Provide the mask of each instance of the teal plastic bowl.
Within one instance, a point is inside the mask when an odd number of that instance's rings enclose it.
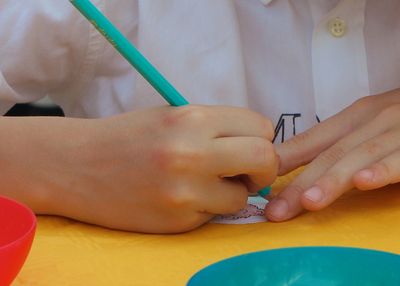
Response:
[[[299,247],[270,250],[242,255],[221,261],[204,268],[193,276],[187,284],[189,286],[263,286],[330,286],[355,285],[369,286],[400,285],[400,255],[366,249],[338,247]]]

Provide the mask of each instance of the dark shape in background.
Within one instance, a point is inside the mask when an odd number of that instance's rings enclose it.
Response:
[[[64,114],[61,108],[57,106],[54,105],[50,106],[41,106],[30,104],[16,104],[4,115],[7,116],[64,116]]]

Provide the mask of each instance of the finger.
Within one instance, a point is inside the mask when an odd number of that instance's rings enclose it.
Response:
[[[246,186],[239,181],[241,180],[229,179],[216,179],[215,183],[206,187],[203,192],[200,193],[198,200],[198,208],[199,212],[203,212],[213,214],[232,214],[237,212],[241,209],[245,207],[247,203],[248,194]]]
[[[345,192],[354,187],[352,178],[355,173],[362,169],[383,158],[397,149],[400,136],[393,131],[384,133],[362,143],[350,151],[340,160],[331,167],[323,176],[319,178],[311,188],[305,191],[301,199],[303,207],[309,210],[319,210],[329,205]]]
[[[388,96],[379,96],[381,100],[377,101],[374,96],[363,98],[337,114],[318,124],[312,128],[300,134],[281,144],[276,147],[277,152],[281,159],[279,175],[284,174],[313,160],[318,155],[340,139],[349,134],[356,128],[373,118],[386,106],[391,104],[395,101],[399,101],[400,97],[389,94]]]
[[[244,174],[248,175],[253,182],[260,187],[263,187],[273,182],[276,178],[278,166],[278,159],[273,144],[269,141],[265,139],[257,137],[225,137],[221,138],[215,139],[212,145],[210,153],[213,160],[210,164],[210,170],[215,174],[221,177],[230,177]]]
[[[281,221],[289,219],[299,214],[303,209],[302,203],[301,201],[302,193],[308,189],[326,172],[348,152],[357,146],[361,142],[368,140],[380,133],[386,128],[387,124],[385,124],[380,120],[374,120],[364,126],[351,134],[340,140],[330,148],[322,153],[312,162],[304,170],[289,186],[275,197],[266,208],[266,214],[269,220],[276,221]],[[281,164],[284,159],[281,158]]]
[[[222,106],[205,106],[193,105],[178,108],[179,111],[177,116],[186,115],[188,123],[193,124],[198,124],[200,128],[204,128],[204,123],[211,124],[213,132],[211,135],[213,138],[237,136],[262,137],[272,141],[274,134],[274,130],[271,121],[260,114],[245,108]]]
[[[395,151],[394,153],[390,154],[381,160],[362,170],[356,173],[353,177],[353,182],[356,188],[363,190],[370,190],[380,188],[390,184],[394,184],[400,182],[400,151]]]
[[[266,206],[265,211],[265,215],[269,221],[276,221],[274,222],[284,221],[294,217],[302,212],[303,208],[300,202],[301,196],[305,189],[302,186],[301,182],[294,182],[271,200]]]
[[[339,139],[351,131],[351,113],[343,111],[325,121],[318,124],[312,128],[296,136],[281,144],[277,145],[276,149],[281,159],[279,174],[282,175],[292,170],[309,162]]]

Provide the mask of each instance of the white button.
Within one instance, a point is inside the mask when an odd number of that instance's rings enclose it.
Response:
[[[272,0],[260,0],[260,2],[264,5],[268,5]]]
[[[337,37],[341,37],[346,33],[347,27],[346,22],[342,19],[338,17],[337,18],[330,20],[328,24],[328,28],[332,36]]]

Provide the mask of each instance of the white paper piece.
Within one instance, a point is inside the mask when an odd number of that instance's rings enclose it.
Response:
[[[267,220],[264,215],[264,210],[266,205],[268,201],[261,197],[249,197],[247,207],[239,211],[238,213],[230,215],[219,215],[214,218],[210,223],[225,224],[250,224],[255,223],[266,222]]]

